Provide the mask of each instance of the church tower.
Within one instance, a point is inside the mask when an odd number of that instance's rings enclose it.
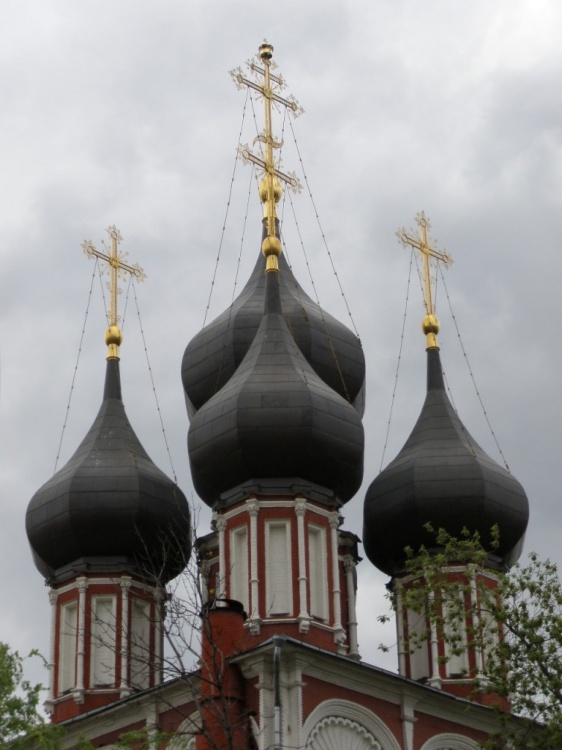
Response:
[[[283,254],[276,205],[282,194],[282,185],[295,186],[297,179],[278,170],[273,151],[278,147],[271,130],[271,109],[273,101],[296,114],[300,109],[293,98],[285,99],[278,92],[283,80],[271,72],[273,48],[267,42],[260,47],[258,61],[249,65],[256,80],[246,78],[239,68],[231,74],[239,87],[251,87],[263,96],[265,125],[257,140],[264,145],[264,160],[243,146],[241,155],[264,170],[258,189],[264,212],[260,257],[243,291],[227,310],[195,336],[186,349],[182,366],[182,377],[190,419],[188,446],[193,483],[198,494],[213,511],[213,532],[199,541],[199,553],[205,576],[207,606],[211,611],[230,607],[233,599],[241,603],[247,617],[243,633],[243,648],[255,646],[280,632],[330,651],[358,658],[355,609],[355,574],[358,538],[340,529],[340,509],[358,490],[362,480],[364,435],[361,423],[365,369],[362,347],[357,337],[312,301],[297,282]]]
[[[434,626],[429,626],[421,614],[401,605],[401,592],[413,582],[406,563],[406,547],[416,552],[423,546],[434,553],[439,553],[434,534],[425,527],[429,522],[434,530],[444,529],[450,536],[461,537],[464,528],[471,534],[477,532],[488,556],[481,584],[493,589],[497,586],[497,572],[505,570],[517,560],[521,552],[529,514],[527,497],[520,483],[487,455],[466,430],[446,394],[437,338],[439,323],[435,315],[431,288],[430,257],[448,264],[451,260],[449,256],[434,249],[427,235],[429,224],[422,211],[417,218],[420,229],[419,238],[413,238],[401,230],[397,233],[403,243],[411,245],[421,254],[426,312],[423,323],[427,355],[427,395],[420,414],[410,436],[397,456],[370,485],[365,497],[363,542],[367,556],[376,567],[392,577],[390,585],[396,595],[399,662],[399,674],[465,697],[473,696],[474,682],[480,675],[486,654],[467,647],[459,654],[453,653]],[[464,579],[469,583],[466,563],[459,563],[444,571],[449,580]],[[466,631],[458,635],[466,645],[478,623],[466,621]],[[471,597],[478,597],[478,585],[473,581]],[[495,541],[492,530],[495,525],[499,530],[499,544]],[[476,602],[472,601],[467,609],[477,613]],[[486,703],[487,697],[483,694],[479,700]]]
[[[125,264],[117,251],[121,236],[114,226],[108,230],[111,241],[110,255],[98,252],[91,243],[83,243],[86,252],[110,263],[111,319],[105,338],[108,349],[103,399],[97,418],[69,462],[35,493],[29,504],[26,517],[26,529],[36,565],[50,587],[51,621],[50,685],[47,706],[54,722],[61,722],[160,683],[166,583],[180,573],[187,563],[191,549],[189,509],[184,494],[151,461],[129,423],[122,401],[119,365],[119,348],[122,338],[117,315],[117,273],[123,271],[142,277],[142,269]]]

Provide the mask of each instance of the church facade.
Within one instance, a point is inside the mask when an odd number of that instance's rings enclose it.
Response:
[[[186,345],[181,374],[190,420],[188,451],[194,488],[213,513],[212,529],[192,545],[189,512],[184,495],[148,458],[125,415],[119,377],[119,332],[116,313],[105,336],[108,349],[105,390],[99,416],[72,458],[31,500],[25,522],[36,565],[50,586],[51,620],[50,690],[47,705],[54,721],[65,727],[68,748],[85,737],[97,748],[112,748],[125,733],[137,732],[136,747],[152,737],[157,746],[188,750],[474,750],[496,729],[496,715],[487,698],[474,699],[469,694],[484,657],[467,653],[462,664],[446,659],[446,646],[434,632],[414,653],[408,647],[408,629],[416,628],[414,613],[398,610],[399,665],[396,674],[362,662],[357,645],[356,576],[360,540],[355,531],[342,529],[342,508],[358,491],[363,480],[365,363],[359,338],[306,295],[284,258],[276,207],[285,185],[295,178],[276,169],[271,121],[272,100],[296,112],[297,103],[276,93],[277,77],[271,72],[272,46],[264,43],[252,68],[259,83],[234,70],[236,83],[261,90],[265,105],[262,161],[247,151],[245,157],[264,169],[259,191],[264,211],[260,251],[253,272],[236,300]],[[501,549],[490,549],[489,580],[519,555],[528,517],[528,501],[519,483],[482,451],[463,426],[445,392],[437,342],[438,323],[430,304],[424,324],[428,359],[428,392],[418,420],[400,455],[371,483],[366,495],[362,539],[368,559],[389,576],[396,591],[408,583],[403,549],[427,543],[423,526],[428,519],[456,534],[464,525],[485,535],[494,523],[502,527]],[[196,554],[201,585],[200,662],[197,669],[163,680],[166,584],[183,570],[191,554]],[[118,266],[118,234],[112,236],[113,266]],[[428,248],[422,225],[420,252]]]

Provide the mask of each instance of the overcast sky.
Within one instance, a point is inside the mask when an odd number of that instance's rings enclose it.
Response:
[[[25,509],[33,493],[52,475],[68,401],[94,267],[79,245],[90,238],[100,250],[107,225],[116,224],[124,238],[121,248],[148,273],[137,293],[144,333],[175,471],[184,493],[192,495],[186,448],[187,422],[179,372],[184,347],[203,324],[233,173],[235,180],[209,318],[219,315],[231,299],[240,249],[239,291],[254,262],[260,246],[260,207],[250,167],[235,162],[245,98],[227,74],[255,54],[264,37],[274,45],[278,67],[306,112],[293,126],[323,231],[366,353],[368,371],[365,488],[344,508],[345,528],[361,535],[363,493],[380,469],[402,332],[410,258],[393,235],[398,227],[415,227],[414,216],[423,208],[433,223],[432,235],[456,260],[445,281],[470,364],[502,452],[531,499],[531,521],[526,548],[561,561],[561,400],[560,281],[562,277],[562,5],[556,0],[348,0],[285,0],[281,3],[218,0],[81,0],[4,0],[0,7],[0,254],[1,439],[0,468],[2,541],[0,638],[23,651],[36,647],[48,654],[49,624],[48,592],[31,559],[24,528]],[[130,298],[124,326],[121,366],[125,407],[135,430],[155,462],[171,474],[133,302]],[[425,394],[425,361],[421,288],[415,276],[410,287],[402,357],[385,464],[395,456],[413,427]],[[101,401],[105,363],[103,299],[96,279],[59,466],[64,465],[91,424]],[[455,403],[469,431],[501,463],[474,391],[442,287],[438,289],[442,359]],[[293,204],[322,306],[341,319],[348,321],[306,190]],[[384,608],[384,577],[365,559],[359,568],[360,649],[365,660],[395,670],[395,656],[377,652],[378,640],[393,641],[393,628],[380,635],[372,620]],[[288,202],[285,209],[286,250],[300,282],[311,289]],[[287,126],[283,162],[285,169],[303,173]],[[256,132],[249,103],[241,142],[251,142]],[[202,516],[201,533],[208,531],[208,515]],[[250,189],[249,216],[242,229]]]

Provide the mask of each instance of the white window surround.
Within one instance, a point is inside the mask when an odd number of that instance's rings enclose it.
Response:
[[[407,619],[409,639],[409,643],[405,645],[410,665],[410,677],[414,680],[419,680],[423,678],[429,678],[431,674],[427,639],[429,636],[424,640],[423,636],[426,629],[426,621],[425,612],[421,613],[409,609],[407,612]]]
[[[291,528],[290,521],[282,519],[268,519],[265,524],[265,545],[266,591],[265,616],[293,616],[293,591],[291,545]]]
[[[308,524],[308,559],[309,573],[308,577],[309,583],[310,605],[309,609],[310,615],[323,621],[328,621],[328,592],[327,569],[326,533],[325,529],[314,524]]]
[[[148,688],[150,680],[150,667],[152,660],[152,656],[150,645],[150,633],[151,629],[150,612],[150,602],[134,596],[131,601],[131,622],[130,645],[130,682],[132,687],[141,689]]]
[[[230,530],[230,566],[229,597],[242,603],[245,611],[249,612],[249,572],[248,555],[249,551],[248,546],[248,526],[244,524]]]
[[[92,596],[91,609],[91,624],[90,629],[91,633],[90,646],[90,687],[110,687],[115,684],[116,674],[116,632],[117,628],[116,613],[116,597],[109,595]]]
[[[77,628],[78,628],[78,600],[72,600],[61,605],[60,612],[59,639],[59,660],[58,683],[58,695],[62,694],[74,688],[76,681]]]
[[[449,733],[444,733],[435,736],[429,740],[422,746],[420,750],[477,750],[479,746],[476,742],[460,735]]]
[[[321,732],[329,735],[329,728],[338,726],[337,719],[343,720],[339,725],[348,729],[348,739],[353,738],[362,743],[357,745],[357,750],[397,750],[401,750],[401,746],[391,731],[377,715],[365,708],[353,702],[340,699],[330,699],[319,704],[311,713],[303,724],[301,737],[303,741],[303,746],[311,750],[324,750],[321,737]],[[354,744],[345,744],[346,750],[354,748]]]
[[[196,736],[201,732],[201,717],[199,712],[195,712],[182,722],[174,734],[175,735],[168,746],[168,750],[195,750],[196,744]]]

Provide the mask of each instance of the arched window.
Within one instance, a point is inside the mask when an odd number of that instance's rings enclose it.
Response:
[[[334,699],[321,703],[309,716],[303,725],[302,736],[306,750],[361,750],[400,750],[400,745],[390,730],[378,716],[364,707],[349,701]]]
[[[444,733],[435,736],[429,740],[422,746],[421,750],[478,750],[479,746],[476,742],[460,735],[449,733]]]

